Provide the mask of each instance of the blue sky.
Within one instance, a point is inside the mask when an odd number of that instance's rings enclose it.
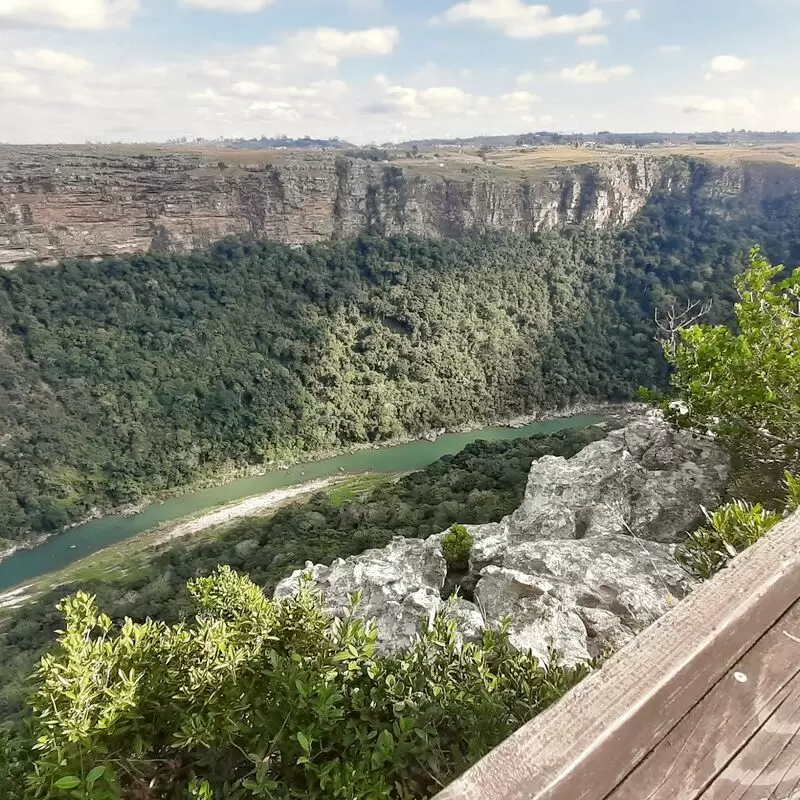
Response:
[[[617,130],[800,129],[800,85],[797,54],[800,41],[800,0],[553,0],[548,4],[511,0],[0,0],[0,142],[154,141],[183,136],[337,135],[358,142],[540,130],[580,131]]]

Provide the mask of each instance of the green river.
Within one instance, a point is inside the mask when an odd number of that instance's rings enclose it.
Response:
[[[300,464],[289,469],[272,471],[258,476],[238,479],[223,485],[191,492],[151,506],[141,513],[129,517],[110,516],[87,523],[52,538],[36,548],[17,552],[0,564],[0,592],[19,584],[65,567],[106,547],[137,535],[156,526],[269,491],[339,474],[373,472],[388,473],[409,471],[423,468],[444,455],[457,453],[470,443],[479,439],[493,441],[510,439],[537,434],[549,434],[560,430],[583,427],[601,421],[601,417],[584,415],[534,423],[522,428],[492,427],[467,433],[443,435],[434,442],[418,441],[375,449],[366,449],[315,462]]]

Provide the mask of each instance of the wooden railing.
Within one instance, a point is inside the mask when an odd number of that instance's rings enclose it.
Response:
[[[700,587],[544,713],[529,722],[438,795],[437,800],[603,800],[623,781],[733,666],[800,597],[800,511],[784,521],[720,573]]]

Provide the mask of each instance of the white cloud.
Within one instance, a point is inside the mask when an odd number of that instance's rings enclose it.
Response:
[[[24,68],[48,73],[67,74],[76,74],[91,68],[91,61],[65,53],[45,49],[33,51],[16,51],[12,54],[17,65]]]
[[[87,109],[95,109],[100,107],[101,103],[95,98],[89,95],[79,92],[71,92],[68,97],[68,101],[71,106],[76,106]]]
[[[627,21],[637,21],[641,20],[642,16],[641,11],[635,8],[631,8],[625,11],[624,18]]]
[[[224,79],[230,77],[231,73],[229,69],[215,62],[209,61],[203,61],[198,68],[198,73],[206,77],[220,79]]]
[[[576,44],[583,46],[588,46],[607,45],[609,41],[608,37],[604,34],[582,34],[576,38]]]
[[[741,71],[748,66],[749,61],[732,55],[721,55],[713,58],[710,65],[711,71],[715,73],[728,73]]]
[[[596,61],[590,61],[579,64],[574,67],[564,67],[558,75],[563,81],[571,83],[585,83],[594,84],[605,83],[615,78],[629,77],[633,72],[632,66],[624,65],[619,65],[607,68],[599,68]]]
[[[682,45],[663,45],[658,48],[658,53],[665,55],[671,55],[680,54],[682,51]]]
[[[262,89],[260,84],[250,81],[241,81],[232,85],[232,91],[239,96],[252,96],[261,93]]]
[[[277,100],[273,101],[263,102],[260,101],[252,103],[247,110],[248,115],[257,112],[266,112],[265,116],[274,120],[293,121],[299,119],[300,115],[297,109],[294,108],[291,103],[284,101]]]
[[[361,108],[367,115],[390,116],[395,115],[405,120],[430,123],[426,127],[433,133],[446,120],[452,123],[463,124],[463,120],[469,118],[479,118],[508,129],[519,121],[532,122],[537,118],[531,116],[531,107],[542,99],[527,91],[519,90],[492,97],[473,94],[454,86],[434,86],[419,90],[401,85],[386,86],[380,99]]]
[[[275,0],[181,0],[181,5],[212,11],[220,11],[232,13],[252,13],[260,11],[272,4]]]
[[[213,89],[206,88],[200,91],[190,92],[188,98],[192,103],[198,107],[205,107],[224,104],[225,99]]]
[[[800,111],[800,96],[796,96],[798,97],[791,98],[790,105],[793,110]]]
[[[729,114],[740,115],[752,115],[757,112],[753,101],[758,98],[758,93],[752,93],[748,96],[723,98],[711,97],[702,94],[672,95],[659,98],[660,103],[678,108],[685,113]]]
[[[2,71],[0,74],[0,97],[11,99],[19,99],[30,98],[38,96],[40,92],[39,86],[35,83],[31,81],[23,74],[15,71]]]
[[[422,104],[431,110],[435,109],[444,113],[461,113],[467,110],[471,104],[472,99],[470,94],[456,87],[448,86],[444,87],[431,87],[421,91],[418,95]]]
[[[541,101],[539,96],[526,91],[514,91],[500,96],[499,101],[504,111],[508,113],[517,114],[524,114],[530,110],[530,106]]]
[[[138,0],[0,0],[0,26],[23,27],[56,28],[75,30],[97,30],[127,26],[140,6]]]
[[[553,35],[566,35],[591,31],[607,23],[603,13],[600,9],[591,9],[582,14],[553,16],[550,7],[545,5],[530,5],[519,0],[466,0],[449,8],[442,17],[433,19],[454,24],[469,22],[481,22],[498,29],[511,38],[537,38]]]
[[[394,27],[381,27],[357,31],[345,31],[329,28],[319,28],[294,34],[287,41],[286,46],[291,55],[301,60],[329,67],[336,67],[342,58],[389,55],[399,39],[399,31]]]
[[[344,0],[347,7],[354,11],[365,12],[377,12],[382,10],[384,6],[383,0]]]
[[[535,81],[535,73],[528,71],[523,73],[522,73],[516,77],[516,83],[519,85],[529,85]]]

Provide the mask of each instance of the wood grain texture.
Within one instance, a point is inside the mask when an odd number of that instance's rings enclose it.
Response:
[[[440,800],[602,800],[621,782],[730,668],[796,601],[800,592],[800,513],[779,524],[774,530],[643,633],[551,708],[524,726],[436,797]]]
[[[692,800],[700,795],[787,699],[791,695],[793,683],[800,674],[800,644],[786,636],[784,631],[800,631],[800,602],[795,605],[743,656],[696,706],[677,724],[645,759],[609,796],[608,800]],[[737,675],[747,677],[745,682],[737,681]]]
[[[791,685],[792,690],[785,698],[743,748],[700,797],[700,800],[799,800],[797,789],[800,782],[800,678],[795,677]]]

